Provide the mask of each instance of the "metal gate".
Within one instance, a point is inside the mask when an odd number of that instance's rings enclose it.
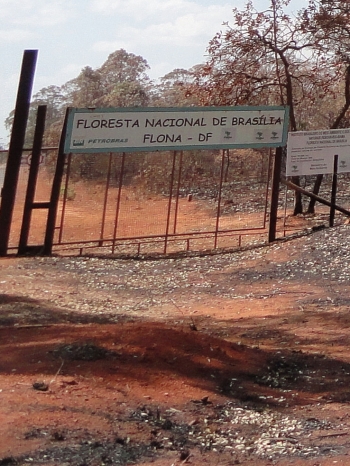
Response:
[[[152,153],[68,154],[61,189],[52,251],[62,253],[73,249],[81,253],[125,254],[136,255],[155,253],[168,253],[184,251],[200,251],[224,248],[232,248],[266,240],[270,190],[271,150],[179,151]]]
[[[271,191],[272,153],[266,150],[247,150],[110,154],[84,154],[65,156],[64,176],[61,183],[52,252],[60,254],[82,254],[93,253],[136,256],[141,255],[193,251],[201,252],[220,249],[227,250],[238,247],[266,243],[268,236]],[[44,148],[41,155],[27,244],[24,253],[42,253],[50,198],[57,155],[57,148]],[[329,225],[329,207],[317,205],[316,215],[293,216],[294,191],[281,186],[279,194],[277,230],[276,237],[281,238],[313,228],[319,225]],[[21,252],[19,247],[31,156],[30,150],[23,152],[8,252]],[[338,204],[349,206],[349,174],[338,175]],[[331,177],[325,176],[320,193],[323,198],[330,199]],[[310,177],[301,180],[301,185],[311,191],[314,180]],[[6,151],[0,151],[2,172],[6,165]],[[335,224],[344,223],[344,215],[337,213]]]

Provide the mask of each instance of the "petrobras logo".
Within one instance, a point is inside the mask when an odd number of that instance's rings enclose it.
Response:
[[[83,139],[74,139],[73,142],[73,147],[80,147],[84,146],[85,142],[85,140]]]

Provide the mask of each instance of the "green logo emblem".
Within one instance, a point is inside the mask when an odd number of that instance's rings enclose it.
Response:
[[[81,140],[73,140],[73,147],[79,147],[84,146],[84,141],[85,143],[84,139],[79,139]]]

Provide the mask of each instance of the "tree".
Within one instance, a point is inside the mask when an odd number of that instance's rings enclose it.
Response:
[[[60,119],[63,111],[65,100],[61,88],[58,86],[52,85],[42,89],[34,95],[30,106],[27,125],[25,141],[25,145],[29,147],[32,143],[34,135],[37,109],[39,105],[47,105],[46,120],[46,134],[53,123]],[[5,126],[9,131],[12,126],[14,116],[14,112],[13,110],[5,121]]]
[[[149,68],[147,61],[142,57],[120,49],[111,54],[100,68],[94,69],[89,66],[84,67],[76,78],[69,81],[62,86],[50,86],[42,89],[35,95],[31,105],[30,113],[27,127],[26,144],[30,145],[33,138],[37,105],[48,105],[46,126],[45,143],[57,144],[59,139],[66,107],[124,107],[147,106],[149,101],[150,81],[146,72]],[[5,121],[7,129],[11,129],[13,118],[13,111]]]
[[[209,56],[207,63],[200,69],[192,91],[199,93],[202,103],[206,105],[288,105],[290,109],[290,131],[309,128],[313,125],[310,113],[310,107],[315,113],[315,106],[322,102],[322,97],[334,88],[339,79],[339,69],[335,67],[332,55],[324,52],[317,37],[312,37],[305,14],[299,14],[295,18],[285,13],[289,0],[272,0],[268,9],[261,11],[255,9],[252,1],[248,1],[244,10],[233,9],[233,27],[224,22],[225,30],[216,34],[209,44],[208,50]],[[294,214],[302,213],[303,208],[300,195],[296,193]],[[293,178],[294,183],[299,184],[298,178]]]
[[[333,117],[329,128],[334,129],[341,127],[349,127],[350,89],[350,0],[320,0],[322,1],[311,0],[308,6],[301,13],[302,24],[306,34],[313,39],[320,52],[328,56],[337,75],[341,79],[343,89],[342,93],[343,97],[343,101],[337,112],[333,112]],[[314,194],[318,194],[320,189],[323,178],[322,173],[316,177],[316,179],[313,190]],[[308,213],[314,213],[315,209],[315,200],[311,199],[309,203]]]
[[[98,102],[101,95],[101,90],[102,80],[100,72],[98,70],[94,70],[90,67],[86,65],[81,71],[79,75],[62,86],[62,89],[65,95],[65,99],[69,106],[78,107],[83,107],[87,106],[94,107]]]
[[[173,70],[160,78],[160,83],[154,87],[153,91],[152,102],[155,106],[175,107],[188,106],[199,104],[197,96],[193,93],[188,92],[188,88],[190,88],[195,78],[195,73],[198,65],[188,70],[178,68]]]

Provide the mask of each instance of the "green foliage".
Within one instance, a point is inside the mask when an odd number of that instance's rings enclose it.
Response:
[[[69,186],[68,187],[66,191],[66,189],[63,185],[60,190],[60,196],[62,200],[64,198],[69,201],[73,201],[75,199],[76,195],[76,193],[73,187]]]
[[[32,143],[35,129],[36,114],[38,105],[47,105],[47,113],[45,139],[44,144],[49,145],[58,145],[66,107],[124,107],[147,106],[149,102],[149,78],[146,73],[149,68],[146,59],[120,49],[110,55],[104,64],[95,70],[88,66],[82,69],[79,75],[62,86],[51,86],[41,89],[34,97],[30,107],[25,144],[29,147]],[[9,131],[12,126],[14,111],[12,111],[4,123]]]
[[[152,93],[152,104],[156,106],[173,107],[180,107],[185,106],[198,105],[199,101],[196,95],[188,93],[188,89],[194,80],[196,67],[194,67],[189,70],[181,69],[175,69],[164,76],[160,79],[160,83],[154,86]]]

